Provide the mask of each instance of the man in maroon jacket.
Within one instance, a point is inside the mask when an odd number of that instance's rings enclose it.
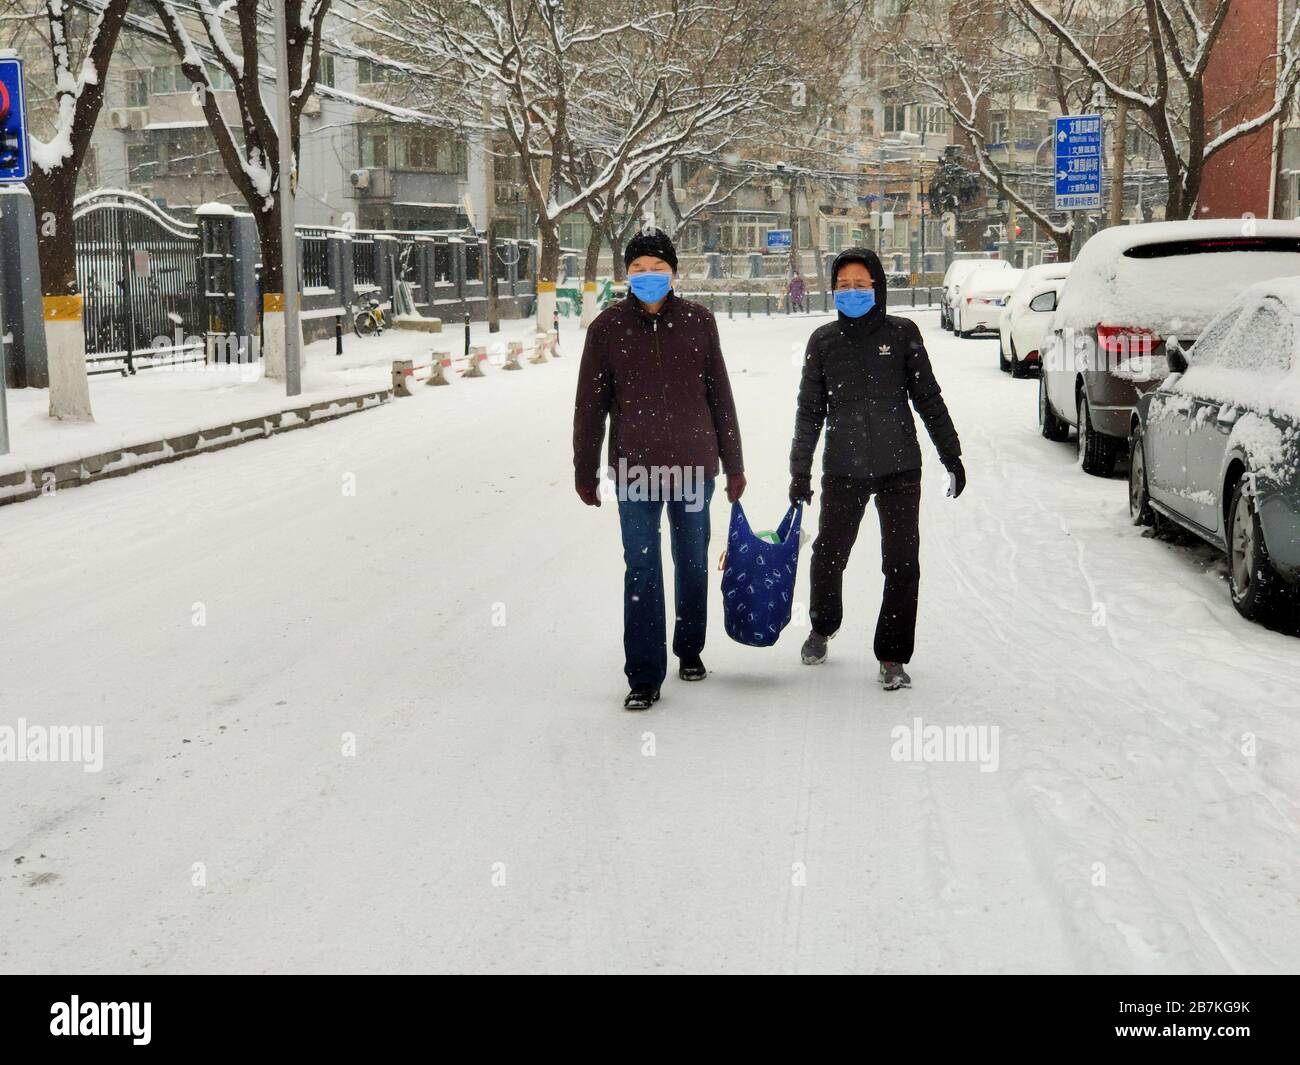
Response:
[[[660,524],[662,509],[667,504],[675,578],[676,620],[672,645],[683,681],[703,680],[707,674],[701,658],[706,632],[708,575],[709,505],[720,463],[727,476],[727,500],[734,502],[745,488],[741,442],[734,403],[713,314],[702,306],[675,296],[671,290],[678,263],[673,242],[659,230],[637,234],[625,249],[630,294],[603,311],[590,325],[579,370],[574,419],[575,487],[584,504],[601,505],[599,466],[602,439],[609,419],[608,467],[618,502],[625,562],[624,597],[625,670],[631,689],[623,705],[630,710],[646,710],[657,700],[667,671],[667,657]]]

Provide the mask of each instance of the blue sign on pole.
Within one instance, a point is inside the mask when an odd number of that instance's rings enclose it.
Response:
[[[1102,120],[1100,115],[1057,116],[1055,124],[1055,206],[1057,210],[1099,209],[1101,205],[1102,158]]]
[[[792,245],[792,229],[773,229],[767,231],[767,250],[772,251],[784,249],[790,249]]]
[[[18,58],[2,58],[0,62],[0,183],[24,182],[29,175],[29,150],[25,106],[22,60]]]

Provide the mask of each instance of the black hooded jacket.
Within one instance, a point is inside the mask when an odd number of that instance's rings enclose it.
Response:
[[[909,401],[921,417],[936,448],[944,459],[960,455],[960,442],[936,380],[918,327],[912,320],[886,315],[886,276],[877,255],[871,249],[853,248],[840,253],[832,266],[832,285],[840,267],[850,260],[865,263],[873,279],[875,306],[858,320],[842,315],[813,332],[806,346],[789,468],[793,478],[810,478],[814,452],[824,423],[827,430],[822,470],[829,475],[865,479],[920,469],[921,455]]]

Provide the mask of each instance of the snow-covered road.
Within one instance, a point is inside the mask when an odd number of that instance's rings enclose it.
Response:
[[[870,645],[881,584],[874,517],[868,517],[846,583],[846,621],[824,668],[799,665],[800,626],[767,651],[727,641],[715,591],[705,684],[668,683],[651,713],[621,711],[621,557],[615,508],[584,509],[572,491],[570,431],[578,333],[570,324],[564,361],[433,390],[340,422],[0,510],[0,725],[103,725],[104,767],[0,761],[0,971],[702,970],[711,971],[1293,971],[1300,965],[1299,640],[1244,623],[1229,604],[1221,563],[1207,550],[1146,540],[1127,522],[1124,481],[1091,479],[1073,468],[1073,448],[1037,436],[1033,383],[997,372],[996,341],[958,341],[918,313],[965,448],[970,488],[953,502],[929,445],[922,515],[922,597],[913,691],[885,694],[875,687]],[[782,515],[798,358],[816,318],[722,322],[748,458],[747,512],[764,528]],[[997,771],[966,761],[895,761],[892,729],[925,725],[997,728]],[[723,544],[728,509],[720,494],[713,507],[715,555]]]

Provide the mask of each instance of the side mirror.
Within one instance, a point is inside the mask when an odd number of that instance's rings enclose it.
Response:
[[[1181,374],[1186,372],[1188,368],[1188,359],[1175,339],[1169,342],[1166,349],[1166,358],[1170,373]]]

